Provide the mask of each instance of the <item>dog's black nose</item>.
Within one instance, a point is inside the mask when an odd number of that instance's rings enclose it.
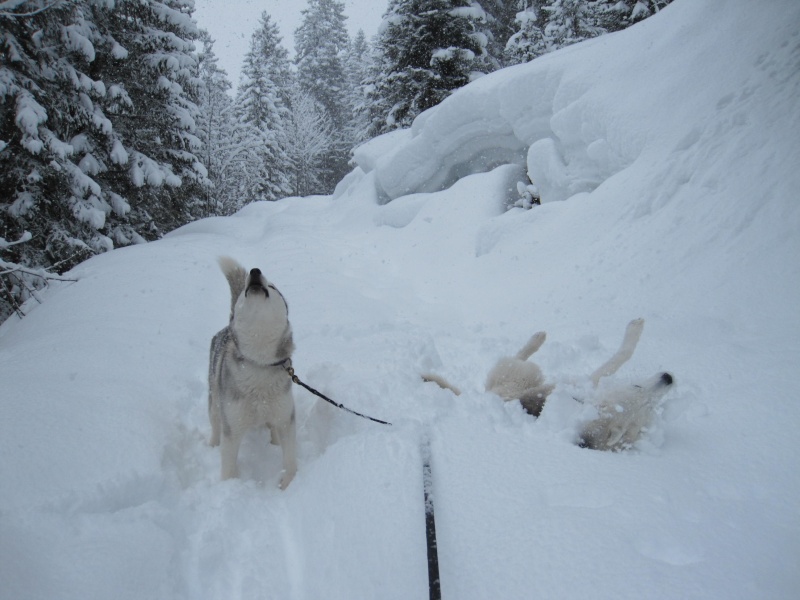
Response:
[[[661,376],[661,382],[665,385],[672,385],[673,383],[673,377],[670,373],[664,372]]]
[[[261,290],[264,294],[266,298],[269,298],[269,292],[265,285],[260,269],[254,267],[250,272],[247,282],[247,287],[245,291],[246,298],[251,290]]]

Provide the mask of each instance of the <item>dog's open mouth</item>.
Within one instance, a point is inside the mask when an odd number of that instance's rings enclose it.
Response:
[[[267,288],[259,281],[251,281],[248,285],[245,292],[245,298],[252,292],[259,293],[264,293],[265,297],[269,297],[269,293]]]
[[[255,268],[250,271],[245,292],[245,298],[249,295],[251,291],[258,292],[262,292],[267,299],[270,296],[266,286],[263,284],[263,280],[260,269]]]

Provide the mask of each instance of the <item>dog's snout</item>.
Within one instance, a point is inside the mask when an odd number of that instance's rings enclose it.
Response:
[[[245,292],[245,296],[247,296],[251,290],[259,290],[264,293],[265,297],[269,298],[269,292],[266,286],[267,283],[262,276],[262,272],[257,268],[250,269],[250,271]]]
[[[661,382],[665,385],[672,385],[674,380],[672,375],[668,372],[664,372],[661,376]]]

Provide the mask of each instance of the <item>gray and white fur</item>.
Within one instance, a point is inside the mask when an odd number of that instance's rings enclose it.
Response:
[[[229,257],[220,257],[219,264],[231,290],[230,323],[215,335],[211,342],[209,374],[209,417],[212,430],[210,444],[221,448],[221,479],[238,477],[238,453],[244,435],[249,429],[266,426],[270,429],[272,443],[280,445],[283,456],[283,471],[279,486],[285,490],[297,472],[295,411],[290,377],[285,368],[289,364],[294,347],[286,300],[256,267],[248,272],[238,263]]]

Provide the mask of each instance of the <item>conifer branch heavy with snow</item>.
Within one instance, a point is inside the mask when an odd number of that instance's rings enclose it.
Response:
[[[207,184],[206,170],[198,156],[200,141],[196,134],[198,80],[193,73],[196,63],[193,41],[199,33],[190,16],[194,6],[187,0],[119,0],[112,4],[98,0],[75,0],[38,6],[49,8],[22,18],[0,15],[7,59],[0,63],[0,105],[7,116],[0,125],[0,234],[17,238],[25,229],[34,235],[29,243],[6,249],[13,263],[63,272],[88,257],[115,247],[155,238],[198,216],[202,188]]]

